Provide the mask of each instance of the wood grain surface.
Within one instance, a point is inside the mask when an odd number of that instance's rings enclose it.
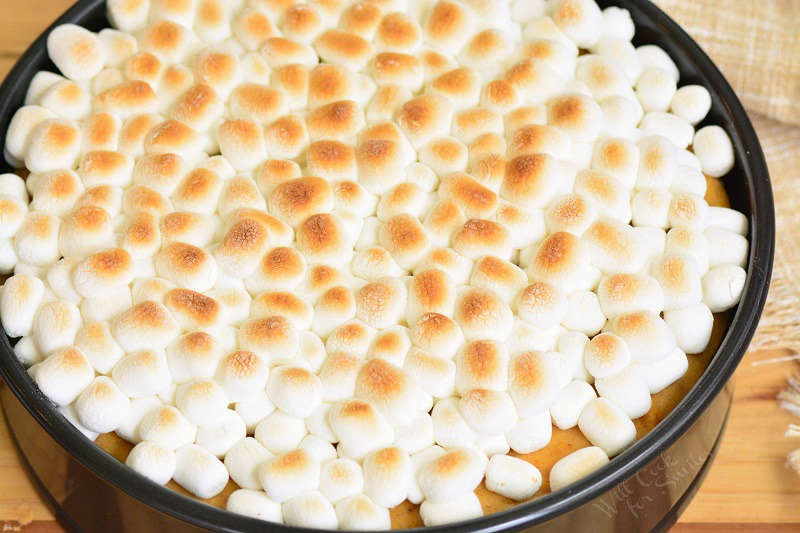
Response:
[[[799,368],[794,362],[755,365],[755,363],[788,354],[774,351],[747,354],[736,374],[736,391],[730,421],[718,456],[705,482],[674,530],[678,532],[700,532],[800,531],[800,478],[784,466],[786,453],[800,445],[800,441],[792,441],[782,436],[788,422],[797,420],[778,407],[775,396],[784,385],[786,376]],[[0,532],[19,531],[30,533],[62,531],[51,511],[37,493],[12,444],[5,423],[0,420]],[[46,26],[71,4],[71,0],[0,0],[0,79],[4,77],[16,59]]]

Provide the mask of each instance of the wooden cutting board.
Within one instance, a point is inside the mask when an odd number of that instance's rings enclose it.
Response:
[[[786,376],[799,368],[794,361],[754,366],[754,362],[787,355],[781,352],[760,352],[747,355],[736,374],[736,392],[730,421],[718,456],[704,484],[674,530],[678,532],[769,531],[800,531],[800,478],[784,466],[785,454],[800,445],[800,440],[792,441],[782,436],[788,423],[797,419],[778,408],[775,396],[784,385]],[[0,532],[21,531],[28,533],[62,531],[51,512],[36,493],[11,442],[4,422],[0,422]],[[16,59],[45,27],[71,4],[72,0],[0,0],[0,80],[4,77]]]

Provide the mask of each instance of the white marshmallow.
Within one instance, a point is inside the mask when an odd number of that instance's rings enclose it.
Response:
[[[267,390],[270,400],[280,409],[290,415],[301,418],[305,418],[311,415],[321,403],[323,394],[323,385],[318,377],[304,368],[293,366],[280,366],[271,370],[267,385]]]
[[[549,480],[551,492],[555,492],[590,474],[594,471],[600,468],[609,462],[608,456],[600,447],[594,446],[590,446],[575,451],[564,457],[554,464],[550,471]]]
[[[563,430],[567,430],[577,425],[579,417],[585,406],[592,400],[598,396],[591,385],[581,380],[571,381],[571,382],[561,389],[555,401],[550,408],[550,414],[554,425]]]
[[[531,453],[544,447],[550,442],[552,434],[552,424],[549,410],[545,410],[527,417],[521,417],[517,424],[505,434],[511,449],[518,453],[524,454]]]
[[[651,406],[650,390],[646,381],[632,367],[628,367],[613,376],[595,379],[595,386],[600,396],[607,399],[620,408],[631,419],[639,418],[648,412]]]
[[[486,471],[486,489],[516,501],[521,501],[530,498],[539,491],[542,483],[542,475],[536,467],[528,462],[514,457],[502,455],[495,455],[489,461]]]
[[[244,489],[261,489],[262,487],[258,477],[258,468],[267,460],[274,456],[255,439],[251,437],[245,437],[236,442],[227,452],[224,459],[224,464],[230,475],[230,478],[238,485]]]
[[[111,375],[121,390],[131,397],[143,397],[159,393],[168,387],[171,381],[170,373],[167,365],[165,352],[159,350],[146,350],[130,353],[118,361],[113,368]]]
[[[260,519],[268,522],[277,523],[283,523],[282,509],[279,503],[272,500],[262,491],[242,488],[237,490],[230,494],[227,501],[226,506],[227,511]]]
[[[139,434],[139,428],[142,418],[152,411],[158,410],[162,407],[163,403],[157,396],[151,396],[140,398],[132,398],[126,415],[119,426],[114,432],[125,440],[136,444],[142,440]]]
[[[387,530],[391,528],[391,521],[389,510],[384,507],[378,505],[366,495],[358,494],[347,498],[336,504],[335,508],[338,520],[338,527],[342,529],[355,530]]]
[[[21,363],[26,366],[31,366],[41,361],[42,357],[38,350],[31,336],[20,338],[14,346],[14,354]]]
[[[16,232],[14,239],[14,250],[19,262],[41,267],[50,265],[59,259],[58,239],[60,220],[53,215],[37,212],[28,212]]]
[[[79,395],[75,403],[75,411],[82,425],[89,429],[98,433],[106,433],[116,430],[126,416],[130,405],[130,401],[110,378],[103,376],[99,376]]]
[[[337,454],[336,450],[332,444],[326,440],[318,436],[309,434],[305,436],[297,448],[307,451],[318,463],[323,464],[337,458]]]
[[[48,55],[63,74],[70,79],[81,80],[91,78],[103,68],[105,60],[105,50],[101,42],[95,34],[79,26],[72,24],[62,24],[51,31],[47,39],[47,47]]]
[[[30,369],[30,373],[42,393],[59,406],[64,406],[72,403],[84,388],[90,384],[94,377],[94,371],[83,353],[72,346],[64,349],[57,351]]]
[[[703,352],[707,347],[711,337],[714,319],[711,311],[704,303],[699,303],[685,307],[664,311],[664,320],[673,332],[676,338],[677,346],[686,353],[695,354]]]
[[[557,354],[561,357],[562,366],[572,378],[582,380],[591,383],[593,379],[584,366],[583,359],[586,344],[588,344],[589,340],[588,336],[580,332],[568,331],[561,334],[557,340]]]
[[[391,444],[394,439],[394,432],[391,425],[384,418],[371,404],[358,400],[350,400],[335,405],[329,410],[328,418],[331,428],[339,441],[338,451],[340,456],[344,456],[359,460],[371,451]]]
[[[640,363],[633,365],[633,370],[646,382],[651,394],[656,394],[681,378],[686,372],[688,368],[688,359],[685,353],[680,348],[676,348],[672,353],[659,361],[654,363],[644,364]]]
[[[471,491],[442,503],[434,503],[429,500],[425,500],[421,505],[419,511],[424,524],[427,526],[434,526],[441,525],[482,516],[483,512],[480,501],[476,495],[472,492]]]
[[[732,231],[716,227],[709,227],[704,232],[709,244],[709,249],[708,254],[710,267],[725,264],[730,264],[745,268],[749,255],[749,243],[746,237]]]
[[[707,126],[700,129],[695,133],[692,147],[695,154],[701,163],[703,172],[708,175],[714,177],[721,177],[728,173],[733,167],[735,163],[735,157],[731,140],[726,131],[718,126]]]
[[[745,284],[747,273],[737,265],[726,264],[716,266],[710,269],[702,278],[703,296],[703,301],[714,313],[725,311],[737,305],[741,297]]]
[[[670,111],[693,125],[697,124],[704,119],[711,107],[711,97],[708,90],[704,87],[700,85],[686,85],[679,88],[673,96],[670,105]]]
[[[137,444],[129,453],[124,463],[138,473],[146,477],[152,481],[161,485],[165,485],[172,477],[176,468],[177,460],[175,452],[171,449],[150,441],[144,441]]]
[[[474,389],[463,394],[459,401],[459,410],[464,418],[476,432],[486,435],[495,435],[502,434],[514,427],[518,420],[516,409],[510,396],[505,391],[495,391],[483,389]]]
[[[287,415],[279,410],[276,410],[260,421],[255,430],[254,436],[266,449],[273,453],[278,454],[287,453],[297,448],[297,447],[307,433],[303,419]]]
[[[417,417],[408,424],[395,427],[395,438],[394,445],[399,447],[411,454],[415,453],[434,444],[434,431],[432,417],[427,413],[420,413]]]
[[[286,525],[300,527],[320,529],[336,529],[338,525],[338,519],[333,505],[318,491],[310,491],[298,495],[291,499],[283,503],[282,508],[283,520]]]
[[[214,381],[210,379],[194,379],[178,386],[175,392],[175,402],[177,407],[191,423],[198,426],[215,422],[222,417],[227,408],[229,401],[222,388]]]
[[[509,384],[508,391],[515,404],[520,417],[523,418],[534,415],[549,408],[555,400],[561,387],[561,367],[559,359],[551,352],[530,351],[518,355],[511,360],[509,368]]]
[[[220,493],[228,482],[228,473],[222,462],[209,452],[198,445],[188,444],[176,450],[176,465],[173,478],[178,484],[197,497],[204,499],[210,498]]]
[[[403,371],[421,387],[427,393],[437,398],[447,397],[453,394],[455,390],[454,386],[455,382],[456,367],[452,361],[433,355],[413,346],[402,363]]]
[[[578,424],[581,431],[593,445],[600,447],[609,456],[613,456],[619,453],[631,444],[636,439],[636,428],[623,410],[604,398],[597,398],[590,401],[580,414]]]
[[[75,304],[62,300],[56,300],[43,304],[37,311],[33,321],[32,336],[40,353],[46,355],[58,349],[64,348],[74,343],[76,334],[82,323],[80,313]]]
[[[464,418],[458,408],[458,400],[455,398],[445,398],[436,403],[431,413],[434,436],[436,443],[446,448],[475,446],[476,434]]]
[[[748,235],[749,225],[749,221],[746,215],[730,208],[715,206],[710,206],[708,216],[708,227],[723,229],[737,233],[744,236]]]
[[[41,106],[35,105],[25,105],[17,110],[12,117],[6,135],[6,143],[4,149],[4,155],[8,162],[14,166],[23,166],[30,143],[31,133],[41,124],[46,120],[55,118],[56,114],[52,111]],[[54,83],[62,79],[59,75]]]

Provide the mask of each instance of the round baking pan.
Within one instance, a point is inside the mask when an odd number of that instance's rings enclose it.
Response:
[[[600,6],[617,5],[629,9],[637,27],[634,44],[659,44],[674,59],[681,73],[681,84],[698,83],[710,89],[713,105],[703,124],[719,124],[730,134],[736,152],[736,166],[723,181],[733,207],[750,217],[750,253],[743,296],[714,358],[690,392],[657,427],[601,469],[562,490],[497,513],[467,521],[427,529],[432,532],[497,531],[664,531],[673,523],[691,499],[712,461],[726,422],[733,392],[730,380],[751,339],[766,299],[772,265],[775,236],[773,200],[766,163],[751,123],[729,84],[699,46],[673,21],[647,0],[600,0]],[[298,532],[303,530],[231,514],[155,484],[131,470],[82,436],[36,387],[14,355],[11,340],[0,335],[0,373],[8,385],[0,396],[15,442],[67,526],[88,531],[193,531],[197,530],[240,531],[274,530]],[[37,70],[55,70],[46,53],[44,32],[23,55],[0,87],[0,146],[12,115],[22,105],[29,82]],[[53,24],[75,23],[96,31],[108,25],[103,0],[81,0]]]

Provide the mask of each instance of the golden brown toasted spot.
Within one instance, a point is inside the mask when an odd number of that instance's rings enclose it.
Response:
[[[296,213],[306,214],[320,208],[330,199],[332,193],[328,182],[322,178],[314,177],[302,177],[285,182],[277,186],[270,196],[270,205],[274,207],[280,215],[293,220]]]
[[[275,70],[273,73],[274,82],[292,95],[299,95],[305,92],[309,84],[310,72],[305,66],[297,64],[287,65]]]
[[[388,78],[392,78],[410,73],[420,68],[422,63],[415,56],[407,54],[394,52],[383,52],[376,55],[373,60],[373,67],[378,78],[384,77]]]
[[[605,143],[603,147],[602,156],[603,161],[611,168],[616,168],[625,164],[628,160],[630,155],[623,141],[613,140]]]
[[[649,316],[646,312],[634,312],[618,316],[613,323],[614,331],[621,334],[632,333],[634,334],[642,331],[649,330],[652,325]]]
[[[504,80],[495,80],[488,83],[485,87],[485,96],[488,101],[500,106],[508,106],[512,105],[516,102],[517,94],[516,90],[512,84]]]
[[[586,233],[596,244],[615,254],[626,254],[629,252],[628,247],[628,243],[623,233],[615,226],[603,220],[598,220],[589,227]]]
[[[177,242],[173,242],[164,249],[169,263],[177,267],[181,270],[195,270],[201,263],[205,262],[207,257],[205,252],[200,248],[185,243]]]
[[[121,272],[129,270],[132,264],[132,259],[130,253],[123,249],[119,248],[97,252],[88,258],[88,265],[91,271],[100,276],[105,277],[116,277]]]
[[[556,203],[553,210],[553,215],[560,221],[565,224],[570,224],[580,220],[586,216],[589,206],[586,199],[579,195],[570,195]]]
[[[127,190],[125,194],[126,204],[137,212],[145,212],[160,215],[169,211],[171,208],[168,202],[162,195],[148,187],[139,185],[140,186],[134,186]]]
[[[97,101],[100,106],[113,108],[124,107],[136,108],[156,102],[156,96],[153,90],[149,84],[143,81],[135,80],[131,80],[110,88],[100,93],[97,97]]]
[[[442,476],[447,476],[454,475],[462,471],[467,463],[469,462],[469,456],[467,452],[463,450],[453,450],[446,453],[433,461],[433,468],[436,473]]]
[[[428,34],[436,39],[446,39],[461,31],[466,24],[466,16],[463,10],[458,4],[447,1],[440,1],[434,5],[428,18],[426,25],[426,30]]]
[[[284,13],[283,23],[285,31],[297,34],[303,34],[312,31],[320,26],[322,21],[316,10],[309,6],[298,4],[293,6]]]
[[[438,269],[431,269],[416,274],[412,279],[412,290],[423,309],[437,306],[448,299],[451,293],[449,275]]]
[[[467,174],[463,173],[454,173],[447,177],[445,182],[446,196],[451,198],[468,211],[484,215],[488,215],[496,208],[498,200],[497,194]]]
[[[310,216],[303,222],[298,230],[297,235],[298,242],[302,242],[303,248],[316,252],[323,252],[329,249],[335,249],[338,245],[342,238],[339,227],[332,215],[323,213]]]
[[[191,317],[196,322],[201,325],[211,325],[215,323],[219,317],[221,308],[219,303],[215,299],[192,290],[180,288],[176,288],[168,292],[165,297],[165,305],[172,309],[177,310]]]
[[[175,146],[184,144],[193,140],[195,136],[195,132],[182,122],[175,120],[167,120],[153,128],[148,135],[149,143],[153,146]]]
[[[246,377],[253,374],[261,364],[261,360],[255,353],[244,350],[238,350],[228,355],[225,359],[224,364],[227,370],[231,371],[236,377]]]
[[[429,95],[421,95],[410,100],[403,105],[400,110],[398,115],[397,122],[401,127],[413,134],[417,133],[421,130],[425,129],[434,119],[438,111],[438,103],[436,99]]]
[[[263,257],[261,265],[261,270],[274,276],[292,276],[302,271],[304,264],[301,258],[294,248],[286,247],[278,247],[271,250]]]
[[[339,171],[343,171],[354,167],[356,158],[354,149],[349,145],[336,141],[326,140],[312,142],[309,147],[306,156],[308,161],[321,168]]]
[[[586,113],[583,102],[579,96],[562,96],[552,101],[548,109],[548,113],[549,121],[555,124],[570,127],[579,126],[582,122]]]
[[[414,216],[406,214],[399,214],[388,220],[385,224],[387,230],[389,243],[392,249],[397,250],[403,250],[420,246],[427,242],[427,238],[424,229]]]
[[[164,307],[152,301],[145,301],[133,306],[129,311],[132,321],[137,324],[145,327],[160,328],[167,322],[169,318]]]
[[[104,146],[114,141],[117,130],[116,123],[112,114],[101,112],[92,115],[89,119],[86,126],[87,134],[87,140],[90,145],[97,146]]]
[[[155,80],[160,73],[163,67],[161,60],[155,55],[149,52],[143,51],[136,54],[128,60],[125,69],[127,77],[134,80],[141,80],[146,81]]]
[[[603,283],[609,297],[615,301],[625,301],[636,295],[640,287],[639,277],[631,274],[620,273],[609,276]]]
[[[234,223],[227,232],[220,246],[226,253],[235,253],[243,251],[248,251],[262,247],[268,242],[269,235],[266,227],[258,221],[250,218],[242,218]]]
[[[420,39],[420,28],[406,15],[399,12],[394,12],[386,15],[382,18],[377,31],[376,38],[380,40],[384,45],[392,47],[405,48],[413,47]]]
[[[125,233],[125,240],[128,244],[135,245],[140,244],[145,245],[157,242],[160,236],[156,222],[156,217],[149,213],[139,213],[133,219],[128,226]]]
[[[290,322],[285,317],[279,316],[272,316],[268,317],[252,320],[242,326],[242,332],[250,337],[263,341],[284,340],[292,329]]]
[[[512,360],[510,372],[511,385],[525,389],[536,389],[546,382],[544,370],[539,357],[540,353],[535,351],[530,351],[519,355]]]
[[[466,241],[473,242],[499,242],[507,238],[507,230],[500,224],[493,221],[473,218],[466,221],[462,227],[457,231],[457,237]]]
[[[179,47],[184,35],[184,30],[179,24],[166,20],[161,20],[151,25],[147,31],[144,39],[147,45],[158,51],[167,52],[173,51]]]
[[[320,106],[309,114],[306,120],[309,128],[324,131],[334,130],[335,132],[346,131],[352,129],[359,113],[358,105],[353,101],[349,100],[343,100]]]
[[[380,7],[371,1],[364,1],[349,6],[342,14],[340,20],[340,26],[348,31],[359,34],[365,37],[379,24],[382,14]]]
[[[331,51],[337,55],[349,58],[354,58],[365,57],[371,53],[372,47],[369,42],[356,34],[336,29],[331,29],[324,32],[317,40],[317,45],[319,48]]]
[[[535,257],[535,262],[538,267],[548,272],[554,272],[559,270],[565,262],[569,262],[576,252],[578,245],[578,239],[574,235],[564,232],[556,232],[547,237],[538,250]]]
[[[501,361],[499,357],[497,346],[493,342],[479,340],[467,344],[462,355],[463,360],[470,375],[476,377],[494,376],[500,368]]]
[[[197,332],[193,332],[186,335],[180,341],[181,345],[187,350],[193,352],[206,352],[214,348],[215,342],[212,336],[205,332],[199,331]]]
[[[360,400],[354,399],[346,402],[341,408],[339,412],[340,416],[345,417],[361,418],[365,416],[374,414],[374,410],[370,404]]]
[[[449,94],[464,94],[475,88],[478,82],[477,75],[473,69],[465,67],[461,67],[444,73],[439,76],[432,81],[431,86],[436,89]]]
[[[668,285],[668,287],[679,287],[683,285],[687,279],[688,275],[686,271],[686,262],[682,256],[668,256],[659,261],[658,268],[660,275],[660,280]]]
[[[369,397],[385,399],[395,395],[405,387],[405,376],[401,370],[388,363],[381,359],[371,359],[363,365],[358,375],[356,386],[357,394],[360,393]]]

